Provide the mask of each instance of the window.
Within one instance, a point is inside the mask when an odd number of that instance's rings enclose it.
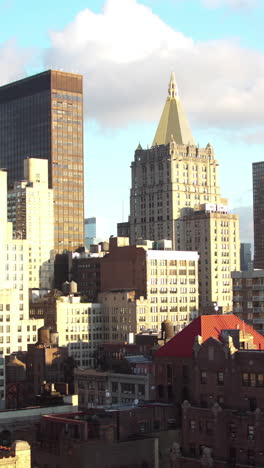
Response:
[[[254,426],[250,425],[248,425],[248,440],[254,440],[255,438],[255,430]]]
[[[255,387],[256,385],[256,374],[254,373],[250,373],[249,375],[250,385],[251,387]]]
[[[201,371],[201,384],[206,384],[207,382],[207,375],[206,371]]]
[[[248,451],[248,464],[254,466],[255,464],[255,455],[254,450],[250,449]]]
[[[139,431],[140,433],[144,433],[147,432],[147,425],[148,425],[146,421],[143,421],[138,423]]]
[[[158,398],[163,398],[164,394],[164,386],[162,385],[158,385]]]
[[[224,375],[223,371],[219,371],[218,373],[217,371],[217,383],[219,386],[224,384]]]
[[[118,383],[116,382],[112,382],[111,387],[112,385],[112,392],[117,392],[118,390]]]
[[[196,421],[194,420],[190,420],[189,422],[189,426],[190,430],[194,431],[196,427]]]
[[[172,366],[173,365],[169,364],[167,366],[167,377],[168,379],[172,378]]]
[[[156,431],[160,431],[160,420],[154,420],[153,426],[153,430]]]
[[[206,421],[206,430],[207,434],[212,434],[213,432],[213,422],[211,421]]]
[[[235,424],[233,423],[232,422],[229,426],[229,436],[231,439],[235,439],[237,435],[237,428]]]
[[[247,373],[243,373],[242,376],[242,382],[243,386],[249,386],[249,374]]]
[[[263,387],[264,385],[264,374],[257,374],[257,386],[259,387]]]

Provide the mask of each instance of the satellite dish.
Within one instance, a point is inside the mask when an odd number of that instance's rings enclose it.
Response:
[[[139,402],[139,400],[137,399],[136,400],[135,398],[134,403],[136,406]]]

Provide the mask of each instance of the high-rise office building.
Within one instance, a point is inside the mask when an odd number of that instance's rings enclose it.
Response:
[[[43,159],[29,158],[24,160],[24,177],[22,181],[15,182],[13,187],[8,193],[8,220],[13,222],[14,238],[28,239],[29,255],[29,288],[43,288],[48,289],[52,288],[54,272],[54,241],[53,190],[48,188],[48,161]]]
[[[135,152],[135,157],[132,163],[132,185],[130,199],[130,240],[133,245],[140,238],[148,239],[157,241],[161,239],[172,239],[174,249],[180,249],[179,226],[179,220],[182,208],[193,207],[202,203],[225,204],[227,200],[222,200],[218,183],[218,163],[214,156],[213,147],[208,143],[206,148],[200,148],[195,142],[181,104],[178,93],[173,73],[169,82],[168,95],[162,115],[151,148],[143,150],[140,144]]]
[[[254,268],[260,269],[264,269],[264,162],[253,163],[253,206],[254,228]]]
[[[91,217],[89,218],[85,218],[84,222],[85,236],[85,247],[89,250],[91,244],[96,243],[96,217]]]
[[[49,159],[49,186],[54,190],[54,245],[56,253],[77,248],[84,245],[84,180],[83,157],[83,95],[82,76],[55,70],[49,70],[37,75],[0,87],[0,163],[2,167],[8,170],[8,182],[9,186],[23,178],[23,160],[27,157]]]
[[[246,271],[250,269],[252,269],[252,262],[251,247],[251,243],[241,243],[240,246],[240,267],[242,271]]]

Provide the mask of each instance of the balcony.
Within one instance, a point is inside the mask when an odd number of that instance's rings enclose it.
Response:
[[[264,306],[262,307],[253,307],[252,310],[253,313],[258,312],[264,312]]]
[[[260,296],[253,296],[253,301],[257,301],[264,302],[264,296],[262,295],[263,296],[258,295]]]

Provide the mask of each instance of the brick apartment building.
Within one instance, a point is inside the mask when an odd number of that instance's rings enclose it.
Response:
[[[89,467],[98,468],[164,468],[169,465],[165,455],[177,435],[175,428],[175,408],[171,405],[153,404],[140,407],[126,407],[116,410],[93,409],[81,412],[57,415],[53,414],[42,417],[39,429],[36,435],[36,440],[33,444],[32,457],[34,466],[41,468],[47,467],[52,468],[62,467],[69,468],[76,466],[83,468]],[[163,460],[159,464],[159,459]]]
[[[181,433],[182,438],[181,443],[176,445],[171,456],[171,468],[210,466],[220,468],[230,466],[238,467],[257,466],[264,466],[264,452],[263,448],[264,432],[264,338],[234,315],[221,316],[200,316],[157,351],[155,358],[156,364],[156,387],[158,400],[176,403],[181,411],[182,428]]]

